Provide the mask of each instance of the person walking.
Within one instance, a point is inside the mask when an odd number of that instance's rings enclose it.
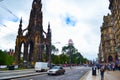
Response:
[[[105,66],[103,64],[100,68],[100,70],[101,80],[104,80],[104,78]]]
[[[115,64],[112,64],[112,70],[115,71]]]
[[[99,75],[100,66],[101,65],[97,64],[98,73]]]

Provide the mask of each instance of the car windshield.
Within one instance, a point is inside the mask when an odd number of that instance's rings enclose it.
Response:
[[[51,69],[60,69],[60,66],[55,66]]]

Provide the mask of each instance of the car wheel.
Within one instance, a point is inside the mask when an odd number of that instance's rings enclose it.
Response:
[[[49,73],[48,75],[50,75]]]

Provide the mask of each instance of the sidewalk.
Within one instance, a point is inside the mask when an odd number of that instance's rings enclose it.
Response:
[[[6,71],[2,70],[4,71],[0,71],[0,80],[10,80],[16,78],[24,77],[37,75],[46,74],[46,72],[41,72],[37,73],[33,70],[35,69],[24,69],[22,70],[4,70]]]
[[[106,71],[104,75],[104,80],[120,80],[120,71]],[[96,76],[94,76],[92,75],[92,71],[89,71],[82,80],[101,80],[100,73],[100,71],[98,74],[98,71]]]

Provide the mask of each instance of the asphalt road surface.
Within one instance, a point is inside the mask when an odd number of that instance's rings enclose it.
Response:
[[[86,67],[72,67],[72,69],[68,68],[66,68],[66,71],[64,75],[51,75],[45,74],[30,76],[24,77],[13,79],[10,80],[80,80],[81,77],[91,69],[92,68]]]

